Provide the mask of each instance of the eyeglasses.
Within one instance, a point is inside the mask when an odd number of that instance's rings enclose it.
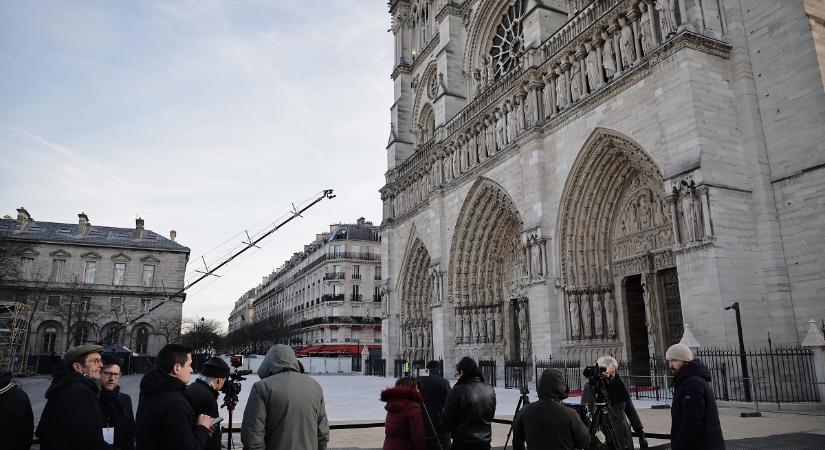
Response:
[[[100,358],[94,358],[96,359],[87,360],[86,362],[87,364],[102,365],[102,359]]]
[[[115,373],[103,371],[102,374],[103,375],[107,377],[114,378],[119,378],[121,375],[121,373]]]

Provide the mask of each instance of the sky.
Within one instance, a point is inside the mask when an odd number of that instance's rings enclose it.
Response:
[[[146,228],[165,236],[174,228],[178,242],[192,249],[187,281],[197,274],[202,254],[210,265],[245,241],[244,229],[256,237],[292,207],[326,189],[335,189],[336,199],[325,200],[245,254],[225,270],[190,289],[183,310],[184,317],[205,317],[226,322],[235,301],[332,223],[354,222],[359,216],[380,224],[381,204],[378,189],[383,185],[392,96],[392,38],[386,2],[373,0],[91,1],[0,1],[0,215],[16,216],[16,208],[24,206],[36,221],[76,223],[78,213],[86,212],[92,224],[132,228],[138,215],[144,219]]]

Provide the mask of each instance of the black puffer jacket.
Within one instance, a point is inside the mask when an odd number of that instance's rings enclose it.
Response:
[[[442,415],[442,429],[450,432],[454,443],[461,444],[489,444],[491,440],[491,422],[495,414],[496,404],[495,390],[490,385],[485,383],[480,374],[464,374],[458,380],[447,397],[445,409]]]
[[[104,427],[114,427],[114,445],[121,450],[134,450],[134,433],[135,423],[131,397],[125,394],[120,392],[120,387],[117,385],[113,391],[100,390],[99,403]]]
[[[219,416],[219,410],[217,402],[219,393],[203,380],[198,379],[194,382],[189,384],[186,388],[186,394],[193,408],[196,415],[205,414],[211,417],[215,417]],[[221,433],[213,432],[213,435],[208,440],[205,448],[208,450],[220,450]]]
[[[683,365],[674,379],[674,395],[671,412],[672,418],[671,437],[672,441],[671,448],[675,450],[724,450],[725,448],[718,412],[712,387],[709,383],[711,379],[710,372],[701,360],[696,359]]]
[[[196,415],[184,391],[186,386],[183,382],[155,367],[145,374],[140,383],[141,396],[137,411],[135,436],[138,450],[204,450],[209,434],[207,428],[196,424]]]
[[[36,433],[40,441],[40,449],[45,450],[80,450],[111,449],[115,447],[105,443],[102,430],[103,425],[98,402],[99,388],[93,380],[77,372],[70,370],[55,374],[51,384],[45,394],[47,401],[40,418]]]
[[[515,416],[513,424],[513,450],[523,450],[525,441],[529,449],[556,450],[566,450],[587,448],[590,439],[588,430],[575,410],[560,403],[567,397],[567,387],[562,374],[557,368],[543,371],[538,384],[538,401],[524,406]]]
[[[14,383],[10,372],[4,371],[0,373],[0,439],[3,443],[4,448],[11,450],[28,450],[31,446],[33,439],[33,416],[31,404],[28,395]]]

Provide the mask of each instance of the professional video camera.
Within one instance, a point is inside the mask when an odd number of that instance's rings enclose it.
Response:
[[[232,422],[233,412],[239,400],[238,396],[242,389],[242,381],[246,380],[245,376],[251,374],[252,370],[243,370],[239,369],[243,364],[243,355],[231,355],[230,360],[230,364],[235,370],[229,374],[229,379],[227,379],[221,391],[224,395],[224,402],[222,406],[227,408],[229,417],[228,426],[227,448],[232,449]]]
[[[620,442],[617,437],[616,431],[613,427],[609,417],[609,412],[612,408],[612,404],[606,392],[607,378],[605,374],[606,368],[595,364],[594,365],[585,367],[582,374],[588,381],[594,397],[594,410],[590,411],[589,424],[589,431],[591,438],[590,450],[603,449],[621,449]]]
[[[607,368],[595,364],[594,365],[585,367],[582,373],[584,377],[588,379],[589,384],[593,391],[597,403],[603,402],[606,394],[605,389],[606,377],[605,373]]]

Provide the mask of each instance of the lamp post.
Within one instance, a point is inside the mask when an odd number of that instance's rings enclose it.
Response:
[[[739,344],[740,362],[742,370],[743,381],[743,385],[745,392],[745,401],[749,402],[752,401],[751,395],[750,384],[749,371],[747,363],[747,358],[743,338],[739,302],[735,302],[730,306],[724,308],[725,310],[729,310],[733,309],[735,311]]]

